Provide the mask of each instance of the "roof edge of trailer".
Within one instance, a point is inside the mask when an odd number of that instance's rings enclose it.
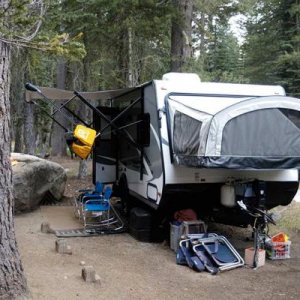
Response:
[[[111,90],[106,90],[90,92],[79,92],[82,96],[88,100],[108,100],[116,98],[122,96],[122,95],[132,91],[143,87],[151,83],[151,81],[135,87],[126,88]],[[67,100],[71,98],[75,95],[74,91],[55,88],[49,87],[39,87],[40,91],[45,95],[47,99],[52,100],[62,101]],[[26,90],[25,98],[26,102],[31,102],[32,100],[36,100],[41,99],[41,95],[37,92]]]

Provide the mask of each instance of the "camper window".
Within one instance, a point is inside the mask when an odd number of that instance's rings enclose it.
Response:
[[[176,110],[174,117],[173,138],[173,149],[175,154],[188,155],[197,155],[200,141],[199,136],[202,124],[203,123],[182,113]]]
[[[257,110],[240,115],[237,117],[230,120],[225,126],[223,132],[221,154],[226,155],[253,156],[295,156],[300,154],[299,148],[300,140],[300,130],[297,126],[298,120],[289,111],[289,119],[286,115],[288,112],[283,113],[283,110],[273,108],[271,109]],[[290,120],[294,117],[294,123]]]

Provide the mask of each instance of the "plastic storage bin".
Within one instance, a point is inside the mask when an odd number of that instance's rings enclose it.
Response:
[[[267,257],[272,260],[286,259],[290,258],[290,255],[291,241],[286,241],[288,242],[268,242],[266,245],[266,249]]]
[[[152,218],[150,213],[142,208],[138,207],[134,207],[136,208],[131,209],[130,213],[129,224],[129,233],[135,238],[139,241],[146,242],[151,242],[152,237],[151,236],[151,228]]]

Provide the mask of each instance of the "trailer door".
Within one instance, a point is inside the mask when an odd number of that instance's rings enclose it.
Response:
[[[112,183],[116,181],[117,175],[117,141],[116,137],[112,132],[110,125],[101,135],[96,138],[96,140],[93,152],[93,182],[99,181],[105,183]],[[117,115],[117,111],[115,108],[107,107],[103,107],[99,106],[101,107],[97,107],[110,121]],[[108,123],[97,115],[94,114],[94,121],[95,131],[100,132]]]

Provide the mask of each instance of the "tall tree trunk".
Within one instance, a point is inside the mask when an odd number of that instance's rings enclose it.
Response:
[[[176,16],[174,16],[172,20],[171,41],[171,71],[176,72],[181,72],[185,70],[187,66],[188,62],[191,57],[191,44],[192,22],[193,0],[173,0],[173,4],[177,12]]]
[[[201,28],[200,35],[201,33],[200,42],[200,56],[204,56],[205,48],[205,15],[204,13],[200,13],[201,21],[200,19],[201,24]]]
[[[0,41],[0,126],[1,131],[0,140],[0,223],[1,221],[0,231],[0,299],[14,299],[24,297],[27,295],[27,285],[17,246],[15,236],[13,214],[12,172],[10,158],[10,106],[9,99],[10,77],[9,73],[10,57],[10,50],[8,45]],[[0,6],[4,4],[4,2],[0,0]]]
[[[24,103],[25,120],[24,127],[24,137],[25,153],[33,155],[35,154],[35,138],[34,119],[34,114],[35,108],[34,104]]]
[[[88,174],[88,168],[87,159],[81,160],[80,159],[79,165],[78,174],[77,178],[82,180],[86,179],[86,178]]]
[[[127,43],[128,55],[128,63],[127,61],[128,66],[127,79],[126,86],[128,87],[132,87],[136,86],[140,83],[139,80],[139,76],[141,65],[142,64],[134,60],[138,58],[134,55],[134,33],[131,27],[129,26],[127,30],[128,30],[128,38],[126,42]]]
[[[78,179],[84,179],[87,177],[88,173],[88,166],[87,161],[89,158],[85,159],[81,159],[79,164],[78,175]],[[79,111],[78,115],[84,120],[87,120],[87,111],[86,106],[83,102],[79,103]]]
[[[76,89],[82,90],[82,86],[83,86],[85,90],[89,90],[89,84],[88,86],[90,72],[89,71],[89,62],[87,58],[83,60],[83,72],[78,73],[78,69],[79,70],[77,66],[73,64],[72,69],[73,69],[72,76],[72,86],[74,90],[78,90]],[[79,163],[78,173],[77,178],[82,180],[87,178],[88,172],[88,166],[87,162],[89,158],[85,159],[81,159]],[[83,102],[79,101],[78,103],[77,112],[78,116],[82,119],[86,121],[88,120],[88,114],[87,107]]]
[[[23,151],[23,122],[22,118],[18,117],[16,122],[14,130],[15,130],[14,141],[15,141],[14,146],[14,152],[22,153]]]
[[[51,155],[54,156],[66,156],[67,154],[66,149],[65,132],[59,125],[54,122],[53,121],[53,126],[51,138]],[[57,70],[57,88],[61,89],[65,89],[66,81],[66,65],[65,60],[61,59],[58,63]],[[60,123],[66,125],[66,121],[67,121],[62,114],[58,113],[54,116]],[[58,101],[55,103],[59,106],[64,102],[62,101]]]
[[[133,87],[135,84],[134,72],[133,59],[133,51],[132,47],[133,37],[132,30],[129,26],[128,28],[128,37],[127,41],[128,45],[128,67],[127,78],[127,82],[126,86],[131,87]]]
[[[24,114],[24,101],[25,93],[24,86],[25,78],[26,60],[27,52],[19,49],[15,51],[12,51],[11,57],[10,76],[12,78],[11,83],[10,90],[11,120],[12,133],[11,137],[14,142],[14,152],[18,152],[22,153],[24,149],[24,121],[26,117]]]
[[[40,156],[44,158],[48,156],[49,154],[49,148],[51,137],[52,120],[44,118],[43,120],[42,127],[43,134],[42,137],[42,143],[40,149]]]
[[[116,64],[116,80],[114,83],[114,88],[122,88],[127,85],[128,77],[128,32],[125,28],[119,31],[119,36],[118,41],[116,45],[116,54],[115,52],[116,58],[115,56]],[[121,20],[122,20],[122,14],[117,17]]]

